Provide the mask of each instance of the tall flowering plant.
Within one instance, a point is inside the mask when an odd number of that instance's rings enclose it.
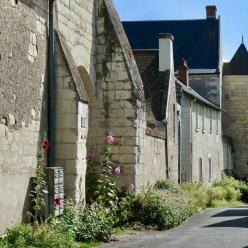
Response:
[[[104,152],[103,150],[104,157],[103,161],[101,163],[101,171],[99,175],[99,179],[97,180],[97,184],[95,193],[95,197],[96,201],[100,203],[109,208],[112,212],[116,212],[118,207],[118,202],[119,198],[118,197],[119,189],[117,183],[118,177],[121,172],[121,170],[120,166],[116,166],[112,158],[112,147],[115,141],[114,137],[110,134],[106,136],[104,144]]]
[[[45,138],[42,143],[40,150],[40,153],[38,157],[36,172],[36,175],[34,179],[34,187],[31,193],[32,198],[31,202],[33,203],[34,219],[36,221],[38,221],[38,219],[41,215],[43,213],[41,213],[45,206],[45,198],[47,193],[46,188],[44,165],[46,162],[47,151],[48,151],[50,145],[48,140],[49,139]]]

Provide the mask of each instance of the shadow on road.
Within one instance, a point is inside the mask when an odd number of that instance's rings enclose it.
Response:
[[[204,227],[229,227],[244,228],[248,228],[248,217],[244,217],[246,218],[241,218],[230,220],[220,222],[206,226]]]
[[[248,216],[248,209],[242,210],[244,209],[231,209],[233,210],[228,210],[224,211],[212,216],[213,217],[225,217],[240,216]]]
[[[233,219],[227,220],[216,223],[206,226],[204,227],[225,227],[248,228],[248,210],[247,206],[241,206],[239,207],[235,207],[234,209],[226,210],[212,216],[212,218],[215,217],[240,217]],[[246,247],[243,248],[248,248],[248,246]],[[241,217],[243,217],[245,218],[240,218]]]

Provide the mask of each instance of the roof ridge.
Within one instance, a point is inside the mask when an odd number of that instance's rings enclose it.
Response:
[[[159,19],[155,20],[157,19],[151,20],[152,19],[144,20],[122,20],[122,23],[141,22],[139,23],[144,22],[178,22],[183,21],[181,22],[190,21],[218,21],[218,19],[209,19],[203,18],[205,19],[169,19],[167,20],[163,19]]]

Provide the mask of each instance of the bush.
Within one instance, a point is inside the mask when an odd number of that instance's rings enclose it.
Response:
[[[50,226],[46,223],[35,227],[29,224],[20,224],[11,230],[7,230],[7,236],[2,242],[3,245],[0,247],[11,248],[18,248],[22,247],[37,248],[73,248],[77,246],[72,235],[60,232]]]
[[[80,222],[77,231],[77,240],[80,241],[84,241],[89,242],[97,240],[104,241],[109,240],[110,237],[112,233],[112,229],[110,224],[108,218],[109,211],[105,209],[100,205],[96,204],[92,204],[92,205],[86,208],[82,215],[80,219]]]
[[[229,204],[233,202],[239,201],[241,196],[241,185],[240,181],[236,180],[232,177],[227,177],[227,176],[222,179],[223,180],[217,181],[215,182],[211,188],[209,188],[208,192],[210,200],[208,205],[211,207],[215,207],[222,206]]]
[[[71,233],[74,237],[76,236],[78,227],[80,223],[80,213],[82,210],[81,211],[79,207],[77,204],[76,205],[72,199],[67,199],[65,202],[64,206],[64,210],[63,215],[59,218],[53,219],[53,225],[58,227],[62,231],[66,233]]]
[[[189,184],[184,184],[181,186],[183,190],[188,197],[190,202],[191,210],[191,212],[192,214],[200,211],[206,208],[209,202],[209,195],[207,190],[206,187],[203,186],[199,184],[193,184],[187,183]]]
[[[172,192],[177,193],[178,191],[178,187],[173,181],[169,180],[159,180],[155,183],[154,188],[154,189],[163,190],[168,190]]]
[[[240,198],[243,202],[248,203],[248,184],[244,182],[243,181],[240,185],[240,194],[241,192]]]
[[[150,189],[144,196],[142,200],[142,205],[141,216],[142,222],[146,225],[150,225],[155,227],[160,230],[172,228],[180,224],[186,220],[190,215],[191,211],[190,210],[190,205],[189,201],[186,196],[182,193],[175,193],[168,191]]]

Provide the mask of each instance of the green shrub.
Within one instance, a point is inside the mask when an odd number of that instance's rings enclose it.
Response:
[[[172,192],[177,193],[178,191],[178,187],[173,181],[169,180],[159,180],[155,183],[154,188],[154,189],[163,190],[168,190]]]
[[[64,206],[64,210],[63,215],[59,218],[53,219],[53,225],[58,227],[63,232],[70,233],[75,236],[76,236],[77,230],[80,223],[80,212],[82,211],[77,204],[76,205],[72,199],[67,199],[65,202]]]
[[[175,193],[168,191],[150,189],[144,196],[142,200],[142,205],[141,216],[142,222],[146,225],[153,226],[160,230],[172,228],[180,224],[186,220],[190,215],[191,211],[190,210],[190,206],[188,198],[182,193]]]
[[[57,229],[51,228],[51,226],[45,223],[35,227],[29,224],[20,224],[16,226],[16,227],[12,229],[7,231],[7,235],[3,242],[3,247],[8,248],[18,248],[22,247],[35,248],[73,248],[77,246],[72,235],[65,233],[59,232]]]
[[[248,184],[244,182],[243,181],[240,185],[240,198],[243,202],[248,203]]]
[[[80,219],[80,223],[77,230],[77,240],[80,241],[84,241],[89,242],[97,240],[104,241],[109,240],[110,237],[112,233],[112,229],[108,219],[109,215],[109,210],[105,209],[100,205],[96,204],[92,204],[92,205],[86,208],[82,215]]]
[[[208,191],[209,195],[209,204],[207,204],[211,207],[216,207],[220,206],[229,205],[233,202],[236,202],[240,200],[241,196],[241,185],[240,181],[236,180],[232,177],[225,176],[222,180],[220,180],[215,182],[212,187],[210,187]]]
[[[192,184],[188,183],[186,184],[182,184],[181,186],[183,190],[186,194],[188,196],[191,208],[191,212],[192,214],[200,211],[206,208],[209,202],[209,195],[206,187],[203,186],[199,184]]]

